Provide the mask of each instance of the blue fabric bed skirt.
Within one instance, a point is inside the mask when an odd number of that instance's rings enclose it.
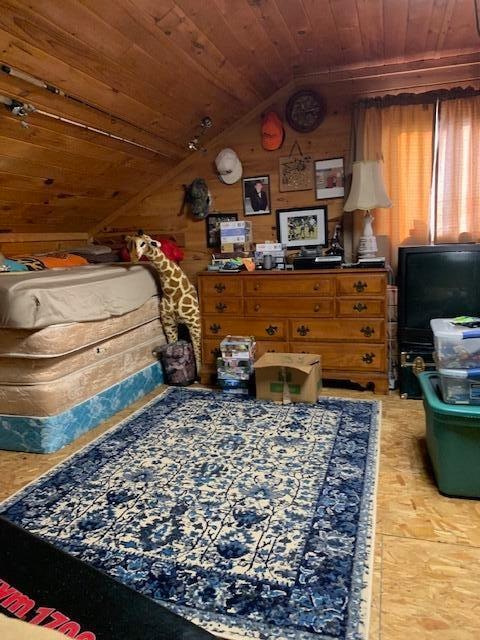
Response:
[[[84,433],[92,429],[111,416],[128,406],[148,393],[163,382],[163,375],[161,364],[156,362],[79,404],[59,414],[43,417],[0,415],[0,449],[39,453],[48,453],[57,451],[77,438]]]

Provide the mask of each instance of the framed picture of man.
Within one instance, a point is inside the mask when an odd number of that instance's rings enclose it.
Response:
[[[243,188],[243,194],[244,212],[246,216],[270,214],[270,181],[269,176],[244,177],[242,184]]]
[[[220,239],[220,224],[223,222],[230,222],[238,220],[238,215],[235,213],[210,213],[206,218],[206,240],[207,248],[216,249],[220,249],[221,244]]]

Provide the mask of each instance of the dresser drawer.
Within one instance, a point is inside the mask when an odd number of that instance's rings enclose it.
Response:
[[[242,283],[241,279],[230,275],[214,275],[216,276],[200,277],[199,280],[199,287],[200,297],[203,299],[209,296],[220,296],[224,297],[241,295],[242,287]]]
[[[244,283],[244,295],[249,296],[332,296],[335,290],[334,283],[334,276],[329,276],[322,277],[312,276],[308,277],[291,275],[290,274],[285,277],[251,276],[246,277]]]
[[[239,297],[229,297],[221,296],[219,297],[207,297],[202,299],[202,312],[205,314],[216,314],[240,316],[242,313],[242,299]]]
[[[333,302],[333,298],[312,298],[294,299],[294,301],[284,298],[251,298],[245,300],[245,315],[250,316],[272,317],[276,316],[303,317],[332,317],[334,307]]]
[[[216,339],[207,339],[202,341],[202,363],[206,365],[216,365],[217,358],[221,355],[220,349],[220,345],[221,337]]]
[[[385,295],[386,291],[386,278],[384,274],[363,274],[360,269],[357,273],[350,275],[338,275],[336,281],[336,291],[338,296],[351,295]]]
[[[383,342],[385,339],[385,324],[383,320],[377,319],[361,319],[357,320],[349,319],[333,319],[317,320],[304,319],[300,320],[290,320],[289,325],[290,331],[289,335],[291,340],[305,341],[316,340],[327,340],[357,342]]]
[[[384,345],[356,344],[349,344],[347,345],[331,343],[312,343],[290,343],[290,352],[295,353],[313,353],[321,356],[321,364],[324,377],[328,377],[328,369],[337,370],[367,371],[382,372],[386,372],[386,354]]]
[[[268,352],[285,353],[289,352],[289,342],[265,341],[261,341],[257,341],[256,344],[255,358],[257,359],[263,354]]]
[[[254,336],[260,340],[286,340],[286,322],[282,320],[270,319],[259,320],[251,319],[232,319],[228,317],[208,316],[202,320],[203,336],[206,338],[218,337],[222,338],[228,335],[241,335]]]
[[[364,297],[358,298],[336,298],[336,317],[349,317],[353,318],[364,317],[384,317],[385,311],[385,301],[381,298],[368,298]]]

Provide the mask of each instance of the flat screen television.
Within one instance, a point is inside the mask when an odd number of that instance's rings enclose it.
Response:
[[[461,315],[471,315],[480,316],[480,244],[451,244],[443,245],[399,247],[398,282],[398,336],[400,344],[408,344],[433,345],[433,337],[430,327],[430,319],[435,318],[455,317]]]

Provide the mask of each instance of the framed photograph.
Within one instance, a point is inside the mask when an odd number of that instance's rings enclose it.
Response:
[[[344,163],[343,158],[334,158],[332,159],[319,160],[315,162],[315,185],[316,199],[336,198],[344,196]]]
[[[220,248],[220,223],[225,222],[237,221],[239,216],[235,213],[210,213],[206,218],[206,238],[207,248],[218,249]]]
[[[269,176],[258,176],[252,177],[244,178],[242,182],[243,190],[243,196],[244,212],[246,216],[270,214],[270,181]]]
[[[280,209],[276,211],[277,221],[277,240],[288,248],[297,248],[305,246],[319,246],[324,247],[328,246],[328,236],[327,227],[328,215],[327,206],[323,205],[298,208]]]

